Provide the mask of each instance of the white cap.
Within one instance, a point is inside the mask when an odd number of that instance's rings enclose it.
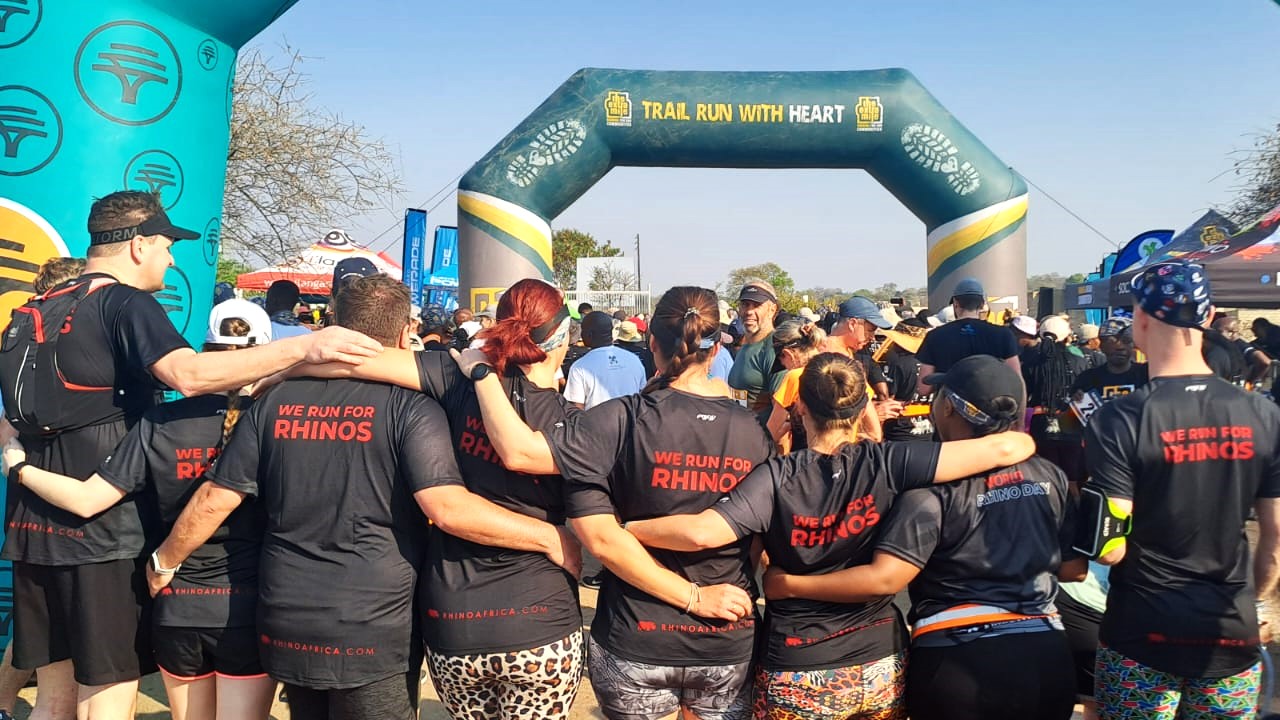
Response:
[[[466,332],[468,339],[473,338],[482,329],[480,322],[473,320],[472,320],[461,323],[458,327]]]
[[[418,305],[411,305],[410,319],[420,321],[422,320],[422,308]]]
[[[933,327],[938,327],[955,320],[955,312],[953,306],[948,305],[934,315],[927,318],[927,322]]]
[[[821,319],[815,311],[808,307],[801,307],[797,313],[797,316],[809,322],[816,322]]]
[[[1047,316],[1040,324],[1039,331],[1041,335],[1048,334],[1052,334],[1057,341],[1061,342],[1066,340],[1071,334],[1070,322],[1060,316]]]
[[[214,306],[210,314],[206,338],[206,342],[219,344],[239,346],[260,345],[270,342],[272,338],[270,319],[263,308],[248,300],[233,297]],[[242,337],[221,335],[221,328],[223,321],[232,318],[244,320],[250,328],[247,336]]]
[[[1036,336],[1037,326],[1036,321],[1032,317],[1025,315],[1020,315],[1013,318],[1011,322],[1012,327],[1022,333],[1029,336]]]

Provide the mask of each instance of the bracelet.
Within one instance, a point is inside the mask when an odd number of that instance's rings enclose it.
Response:
[[[10,467],[6,477],[15,482],[16,484],[21,485],[21,481],[20,474],[22,470],[30,464],[24,460],[17,463]]]
[[[163,568],[160,563],[158,557],[158,548],[151,554],[150,563],[153,571],[158,575],[167,576],[174,575],[181,567],[181,563],[179,563],[172,568]]]
[[[684,611],[687,614],[691,613],[693,609],[700,601],[700,586],[695,582],[691,582],[690,587],[690,596],[687,606]]]

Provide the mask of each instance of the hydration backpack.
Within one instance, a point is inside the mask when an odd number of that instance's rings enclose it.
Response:
[[[82,301],[91,294],[116,283],[113,278],[96,277],[70,281],[33,298],[24,305],[14,310],[10,323],[0,339],[0,389],[6,418],[24,436],[53,434],[65,430],[93,425],[120,414],[114,403],[113,387],[94,387],[78,385],[67,380],[59,367],[57,352],[58,341],[71,329],[74,314]]]

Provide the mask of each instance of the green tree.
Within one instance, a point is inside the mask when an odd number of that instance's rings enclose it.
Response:
[[[218,263],[216,273],[216,282],[228,282],[234,286],[237,280],[238,275],[252,272],[253,268],[247,264],[227,257],[220,257]]]
[[[570,228],[553,231],[552,240],[553,271],[557,285],[564,290],[575,290],[577,282],[577,259],[584,257],[614,257],[622,255],[622,250],[613,246],[607,240],[602,246],[590,233]]]
[[[726,284],[717,288],[718,293],[732,304],[736,301],[738,292],[745,283],[752,279],[762,279],[772,284],[777,294],[780,307],[785,311],[795,313],[803,304],[802,296],[795,291],[795,284],[789,273],[776,263],[768,262],[762,264],[730,270]]]

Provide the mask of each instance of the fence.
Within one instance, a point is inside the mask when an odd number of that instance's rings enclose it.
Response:
[[[610,311],[623,310],[630,316],[639,313],[651,314],[653,301],[650,290],[640,291],[587,291],[583,292],[571,291],[565,293],[568,306],[576,309],[579,304],[585,302],[590,303],[595,310]]]

